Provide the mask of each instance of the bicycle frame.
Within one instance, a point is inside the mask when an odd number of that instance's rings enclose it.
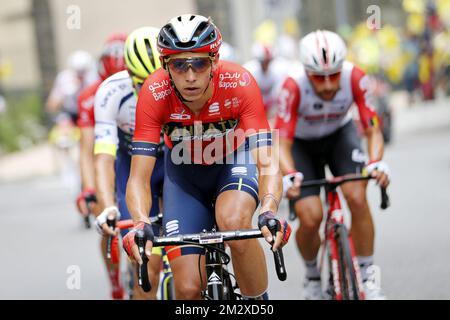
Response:
[[[335,299],[338,300],[343,300],[343,293],[340,280],[341,276],[340,267],[339,269],[338,246],[337,239],[340,235],[336,233],[338,227],[345,228],[344,213],[343,213],[340,200],[339,195],[336,189],[327,190],[327,202],[328,208],[327,217],[325,225],[325,244],[328,248],[329,252],[330,269],[329,272],[332,276]],[[359,297],[360,301],[364,299],[364,292],[362,283],[362,279],[351,236],[352,235],[348,234],[348,241],[352,258],[352,263],[357,279]]]

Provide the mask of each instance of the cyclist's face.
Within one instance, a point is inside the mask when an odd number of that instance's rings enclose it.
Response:
[[[316,75],[308,72],[308,77],[317,95],[322,99],[326,101],[329,101],[333,99],[340,88],[340,83],[341,73],[339,72],[334,74],[326,76]]]
[[[210,80],[210,74],[212,69],[216,67],[216,60],[212,60],[207,53],[193,53],[188,52],[170,56],[166,61],[168,70],[170,73],[176,87],[182,96],[189,101],[195,101],[201,98],[208,87]]]

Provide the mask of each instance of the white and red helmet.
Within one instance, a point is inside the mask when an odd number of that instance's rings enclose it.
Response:
[[[103,80],[114,74],[118,72],[126,69],[124,57],[124,48],[127,35],[122,33],[116,33],[109,36],[104,46],[99,60],[98,71],[100,76]]]
[[[333,32],[325,30],[317,30],[306,35],[300,42],[300,60],[307,71],[320,75],[330,75],[339,72],[342,68],[347,52],[346,46],[342,38],[337,34]]]
[[[185,14],[171,19],[168,23],[161,28],[158,38],[158,49],[161,57],[164,57],[183,52],[206,52],[213,56],[215,56],[219,50],[222,42],[221,34],[218,28],[214,25],[210,19],[200,15],[189,14]]]
[[[274,55],[272,47],[258,42],[255,42],[252,46],[252,50],[251,50],[253,58],[258,60],[261,61],[268,61],[273,59]]]

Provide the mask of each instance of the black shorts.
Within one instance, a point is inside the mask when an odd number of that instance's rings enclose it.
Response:
[[[367,157],[364,153],[361,147],[361,140],[353,121],[351,121],[330,135],[319,139],[313,140],[294,139],[292,150],[296,170],[302,172],[304,176],[304,181],[320,179],[325,178],[325,165],[328,165],[330,170],[334,176],[339,176],[354,173],[361,173],[366,163]],[[320,194],[320,187],[302,189],[300,199],[311,196]]]

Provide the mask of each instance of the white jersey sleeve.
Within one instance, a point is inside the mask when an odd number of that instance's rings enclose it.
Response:
[[[121,71],[106,79],[100,86],[95,96],[94,110],[95,124],[95,143],[94,154],[106,153],[115,156],[118,147],[123,147],[126,151],[128,143],[131,139],[129,136],[133,134],[135,122],[135,114],[136,98],[134,95],[131,80],[127,71]]]

